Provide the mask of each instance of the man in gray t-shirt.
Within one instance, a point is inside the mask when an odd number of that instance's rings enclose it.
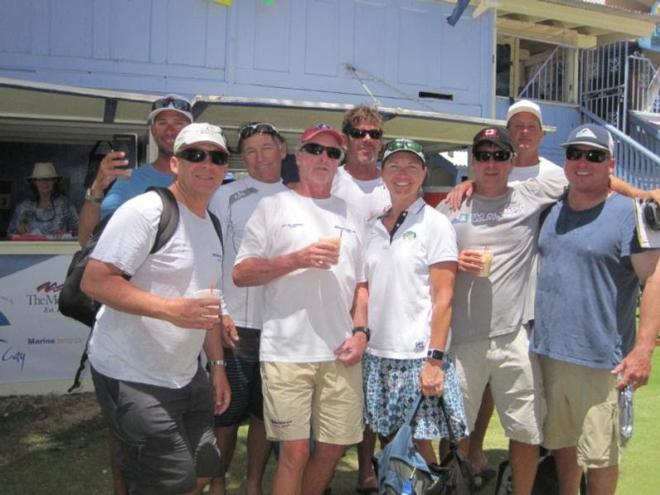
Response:
[[[512,468],[514,493],[530,493],[535,476],[544,410],[544,402],[540,390],[538,364],[528,353],[528,330],[525,325],[525,297],[535,254],[541,214],[545,206],[557,200],[563,194],[564,182],[550,179],[542,181],[530,180],[513,187],[506,185],[512,167],[513,145],[508,131],[500,126],[482,129],[475,137],[472,149],[475,193],[456,211],[444,203],[437,208],[449,217],[456,231],[460,254],[452,311],[452,347],[464,397],[469,426],[473,427],[485,387],[489,384],[506,434],[510,440],[509,452]],[[493,259],[482,256],[486,249]],[[490,273],[486,275],[485,270],[490,262]]]

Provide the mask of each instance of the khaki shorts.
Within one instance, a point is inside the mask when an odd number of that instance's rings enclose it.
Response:
[[[567,447],[577,446],[578,460],[579,464],[588,468],[601,468],[620,464],[622,450],[619,435],[618,393],[616,389],[616,377],[610,373],[610,369],[597,369],[556,360],[542,356],[540,360],[547,398],[548,415],[544,428],[545,437],[544,446],[552,450]]]
[[[517,332],[477,341],[452,345],[452,351],[455,357],[456,367],[462,391],[469,430],[473,430],[485,387],[489,383],[499,417],[507,437],[518,442],[536,445],[542,442],[542,427],[545,416],[545,404],[538,361],[535,354],[529,352],[529,341],[527,328],[523,325]]]
[[[268,439],[272,441],[297,440],[311,438],[321,442],[339,445],[351,445],[361,441],[363,429],[363,408],[362,371],[360,363],[348,367],[336,361],[311,363],[293,363],[269,362],[261,363],[262,385],[264,405],[264,420]]]

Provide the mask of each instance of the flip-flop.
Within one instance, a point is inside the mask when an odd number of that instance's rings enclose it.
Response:
[[[477,491],[482,489],[488,482],[496,477],[497,473],[494,469],[489,467],[485,467],[479,472],[473,474],[473,486]]]

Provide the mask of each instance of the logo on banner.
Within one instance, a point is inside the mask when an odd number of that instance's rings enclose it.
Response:
[[[63,285],[55,282],[46,281],[37,286],[34,293],[26,294],[27,302],[28,306],[41,309],[45,313],[56,313],[60,293]]]

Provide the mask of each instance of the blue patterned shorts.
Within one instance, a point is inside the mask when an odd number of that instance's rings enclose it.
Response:
[[[389,436],[395,433],[403,424],[420,391],[419,378],[425,359],[398,359],[382,358],[366,353],[363,357],[363,375],[365,399],[365,422],[373,432],[383,436]],[[453,434],[457,440],[467,435],[466,420],[462,397],[452,358],[446,358],[444,364],[444,402],[449,415]],[[439,406],[438,397],[424,397],[414,421],[414,438],[421,439],[448,438],[447,425]]]

